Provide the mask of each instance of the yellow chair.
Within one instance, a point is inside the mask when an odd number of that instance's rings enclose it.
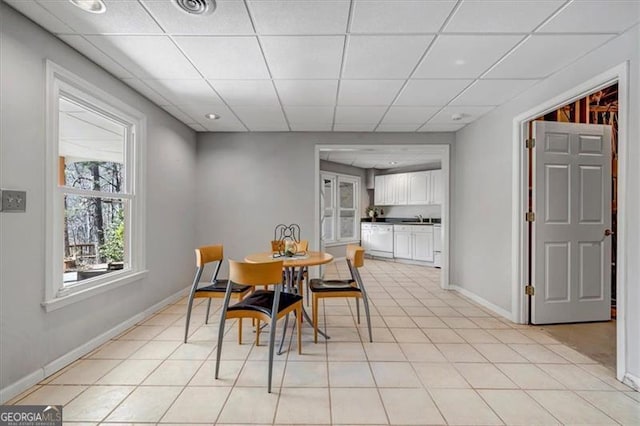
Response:
[[[269,348],[268,393],[271,393],[273,361],[277,320],[295,311],[297,335],[298,353],[301,353],[302,297],[298,295],[281,291],[283,262],[279,261],[264,263],[250,263],[238,262],[229,260],[230,270],[229,279],[221,312],[221,317],[219,327],[215,373],[215,379],[219,377],[219,370],[226,319],[239,318],[251,318],[257,320],[257,329],[259,334],[259,322],[263,321],[270,324]],[[234,305],[229,306],[233,285],[252,286],[275,285],[274,290],[256,290],[245,298]]]
[[[217,277],[223,258],[223,245],[201,246],[195,250],[196,256],[196,272],[189,296],[188,302],[185,331],[184,343],[187,343],[188,333],[193,303],[194,298],[208,298],[208,302],[205,321],[207,325],[209,316],[211,303],[211,298],[224,298],[227,287],[228,280],[219,280]],[[215,263],[214,271],[211,280],[207,285],[200,287],[200,280],[206,265],[211,263]],[[232,288],[232,295],[240,300],[252,290],[251,286],[234,285]],[[238,339],[240,344],[242,339],[242,324],[240,319],[239,326]]]
[[[358,269],[364,265],[364,255],[365,251],[361,246],[351,244],[347,246],[346,260],[351,274],[351,279],[345,280],[332,280],[312,279],[309,285],[312,295],[312,302],[314,333],[314,342],[317,343],[318,327],[318,301],[320,298],[337,297],[348,297],[355,298],[357,311],[357,322],[360,323],[359,299],[363,300],[367,322],[370,341],[372,342],[372,332],[369,309],[367,294]]]

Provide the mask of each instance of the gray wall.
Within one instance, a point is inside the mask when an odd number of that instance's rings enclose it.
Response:
[[[454,167],[452,246],[455,254],[451,258],[454,283],[511,312],[512,266],[511,261],[512,227],[512,157],[514,145],[512,130],[513,118],[628,60],[630,68],[630,109],[627,122],[628,138],[628,213],[626,274],[627,278],[627,326],[628,344],[627,352],[628,372],[640,378],[640,220],[640,197],[637,184],[640,180],[640,149],[639,106],[640,90],[638,66],[639,35],[638,26],[613,40],[476,122],[456,133],[456,148],[453,159]]]
[[[189,285],[193,274],[193,242],[195,238],[195,133],[56,38],[0,1],[0,184],[2,188],[25,189],[28,195],[27,212],[22,214],[0,214],[0,389],[6,387],[92,339]],[[147,176],[146,235],[148,278],[104,293],[48,313],[39,305],[44,301],[45,281],[45,187],[45,78],[44,59],[50,59],[146,114],[148,120]]]
[[[224,243],[226,258],[241,259],[250,252],[267,250],[276,224],[283,223],[298,223],[302,229],[302,238],[309,240],[312,247],[315,242],[314,218],[315,200],[315,145],[344,144],[451,144],[454,140],[453,133],[421,133],[405,134],[383,133],[334,133],[293,132],[285,133],[198,133],[198,159],[197,166],[198,206],[196,224],[198,231],[196,244]]]

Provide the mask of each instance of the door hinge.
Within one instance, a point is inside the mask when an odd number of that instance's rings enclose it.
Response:
[[[533,296],[535,295],[535,291],[534,287],[530,285],[526,285],[525,288],[525,294],[529,296]]]
[[[531,211],[530,211],[526,213],[526,221],[529,222],[534,222],[535,220],[535,213]]]
[[[530,138],[532,139],[526,139],[525,144],[527,149],[531,149],[535,147],[535,138]]]

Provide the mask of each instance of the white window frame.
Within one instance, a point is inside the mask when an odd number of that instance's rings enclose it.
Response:
[[[324,240],[325,246],[345,245],[343,244],[356,243],[360,241],[360,227],[357,225],[360,217],[360,201],[361,196],[360,191],[361,177],[357,176],[322,171],[320,180],[322,186],[325,179],[332,180],[333,184],[332,205],[333,239],[329,240]],[[339,203],[339,192],[340,182],[348,182],[354,184],[354,233],[353,237],[343,238],[340,234],[340,211],[349,209],[341,209]],[[324,211],[320,213],[324,218]]]
[[[104,91],[51,61],[47,60],[46,65],[46,201],[46,260],[45,299],[42,304],[47,312],[58,309],[120,286],[138,281],[147,275],[146,265],[144,216],[145,212],[145,175],[144,164],[146,140],[146,119],[145,115]],[[117,197],[127,200],[128,210],[125,214],[125,246],[128,251],[129,263],[127,268],[85,280],[70,286],[63,286],[64,230],[64,193],[72,193],[80,195],[95,196],[84,191],[71,188],[60,188],[58,180],[59,132],[59,100],[62,96],[112,119],[126,126],[125,160],[125,177],[126,192]]]

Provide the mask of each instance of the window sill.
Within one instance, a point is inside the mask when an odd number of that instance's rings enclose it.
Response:
[[[42,304],[46,312],[51,312],[69,305],[89,298],[94,296],[119,287],[139,281],[148,275],[148,270],[144,270],[142,271],[134,272],[97,285],[74,292],[63,296],[57,297],[44,301]]]
[[[324,247],[329,247],[342,246],[350,244],[360,244],[360,240],[358,239],[354,239],[352,240],[337,241],[329,242],[325,243]]]

